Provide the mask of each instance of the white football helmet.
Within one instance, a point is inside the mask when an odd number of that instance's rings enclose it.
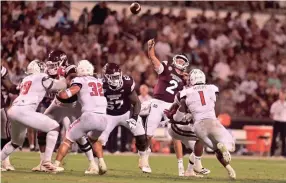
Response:
[[[31,61],[28,65],[26,70],[26,74],[33,74],[40,73],[44,71],[45,67],[44,63],[39,61],[39,60],[36,59],[36,60]]]
[[[93,76],[94,72],[94,66],[87,60],[80,60],[78,64],[76,70],[78,76]]]
[[[204,72],[199,69],[194,69],[192,70],[191,70],[189,74],[190,80],[190,84],[192,85],[201,84],[205,84],[206,82],[206,77],[204,73]]]

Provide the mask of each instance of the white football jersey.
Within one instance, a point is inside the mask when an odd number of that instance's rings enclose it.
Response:
[[[105,97],[104,96],[104,92],[102,87],[103,83],[102,79],[99,79],[92,76],[84,76],[82,77],[77,77],[73,79],[71,85],[75,84],[81,86],[81,89],[78,94],[78,100],[80,103],[82,107],[82,113],[87,112],[89,112],[106,113],[107,105],[107,101]]]
[[[194,121],[196,122],[200,121],[204,119],[216,119],[215,108],[216,97],[216,93],[220,90],[217,89],[219,88],[214,85],[196,85],[181,91],[181,98],[184,94],[186,97],[186,106],[187,104],[189,110],[193,116]]]
[[[43,78],[47,78],[48,76],[47,74],[43,73],[39,73],[37,74],[32,74],[25,77],[22,81],[20,85],[20,91],[19,95],[14,101],[12,105],[20,106],[29,105],[35,105],[36,108],[43,99],[46,94],[47,90],[46,89],[42,84]]]

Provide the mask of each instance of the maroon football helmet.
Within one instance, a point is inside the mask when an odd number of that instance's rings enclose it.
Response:
[[[107,82],[110,86],[114,87],[115,90],[120,89],[123,85],[122,72],[120,68],[117,64],[113,63],[107,63],[104,67],[104,76]]]
[[[48,55],[47,60],[46,58],[47,73],[50,75],[56,75],[59,67],[64,67],[64,68],[68,66],[68,58],[65,52],[64,52],[60,50],[52,50]]]

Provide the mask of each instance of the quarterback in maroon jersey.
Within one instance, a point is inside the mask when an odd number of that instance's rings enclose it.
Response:
[[[155,70],[158,74],[158,81],[154,89],[154,98],[151,104],[151,108],[150,113],[147,120],[147,136],[152,137],[161,120],[164,116],[164,110],[170,108],[178,91],[182,90],[184,86],[184,71],[189,64],[188,58],[183,54],[174,55],[172,64],[170,64],[166,61],[161,62],[156,56],[154,47],[155,43],[153,39],[148,41],[148,53],[153,65]]]
[[[158,81],[154,89],[154,98],[151,103],[151,107],[149,115],[147,119],[146,126],[146,133],[149,139],[149,145],[153,135],[155,131],[158,127],[163,117],[166,118],[165,113],[164,115],[164,110],[170,108],[174,100],[175,96],[177,92],[183,89],[185,81],[184,82],[185,70],[189,64],[188,58],[183,54],[178,54],[173,57],[171,65],[166,61],[161,62],[155,55],[155,43],[154,39],[148,40],[148,54],[152,64],[153,64],[154,68],[158,75]]]

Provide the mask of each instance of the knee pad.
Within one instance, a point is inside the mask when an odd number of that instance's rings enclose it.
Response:
[[[43,132],[39,132],[38,130],[37,137],[39,146],[45,146],[46,144],[46,137],[47,133]]]
[[[138,135],[140,136],[135,136],[136,142],[136,148],[140,151],[145,151],[147,147],[147,140],[146,135]]]
[[[76,143],[77,143],[79,147],[82,152],[86,152],[92,149],[92,147],[88,139],[86,137],[85,140],[86,140],[84,144],[81,144],[81,143],[77,141]]]

